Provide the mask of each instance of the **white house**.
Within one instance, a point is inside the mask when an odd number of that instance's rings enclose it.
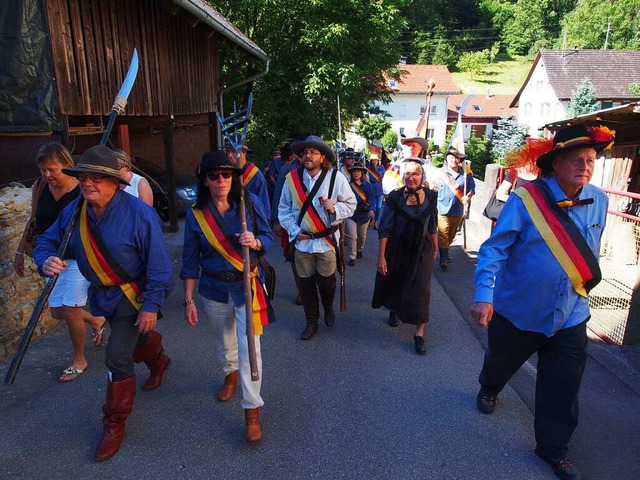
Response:
[[[518,122],[529,127],[529,135],[538,136],[544,125],[568,118],[568,106],[572,94],[586,76],[595,87],[595,96],[600,108],[604,109],[614,107],[640,98],[629,91],[629,83],[640,82],[640,51],[614,50],[570,50],[541,50],[537,55],[527,77],[510,106],[517,107]]]
[[[456,121],[457,122],[461,107],[466,97],[469,98],[464,112],[462,112],[462,124],[463,138],[466,140],[472,136],[482,139],[487,139],[491,138],[494,126],[500,118],[509,118],[515,116],[515,109],[510,107],[514,97],[513,95],[492,95],[488,93],[483,95],[451,95],[448,99],[448,125],[450,129]]]
[[[432,139],[436,145],[442,145],[445,140],[447,124],[447,99],[449,95],[459,94],[460,90],[446,66],[442,65],[398,65],[402,78],[398,81],[387,77],[387,85],[391,91],[391,102],[387,104],[379,104],[378,107],[386,111],[390,116],[386,118],[392,123],[392,128],[399,136],[403,133],[417,130],[422,115],[426,109],[428,84],[431,79],[435,83],[431,99],[427,138]]]

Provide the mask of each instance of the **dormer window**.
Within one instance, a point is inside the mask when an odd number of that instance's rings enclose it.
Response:
[[[456,105],[455,108],[456,111],[460,111],[461,109],[461,105]]]
[[[389,82],[388,83],[389,87],[394,88],[394,89],[397,88],[397,84],[395,79],[391,79],[387,81]]]
[[[473,110],[476,111],[481,111],[481,107],[478,105],[473,105]]]

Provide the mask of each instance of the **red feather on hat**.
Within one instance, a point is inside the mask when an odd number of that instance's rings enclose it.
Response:
[[[609,142],[607,149],[611,147],[611,143],[613,140],[615,135],[615,131],[611,130],[605,126],[596,126],[588,129],[591,137],[594,141],[600,143]]]
[[[508,153],[505,158],[509,170],[514,170],[525,166],[527,171],[537,176],[540,172],[536,164],[537,159],[541,156],[553,150],[553,138],[542,139],[532,138],[526,138],[526,144],[519,149],[519,150]]]

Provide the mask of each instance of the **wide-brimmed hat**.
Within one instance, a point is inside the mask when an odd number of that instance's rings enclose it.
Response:
[[[461,152],[456,148],[452,146],[446,151],[445,157],[448,155],[452,155],[460,159],[466,159],[467,155]]]
[[[294,153],[295,153],[299,156],[302,156],[302,151],[307,148],[314,148],[320,151],[331,163],[335,162],[335,154],[332,148],[327,144],[320,138],[313,135],[309,135],[305,140],[299,141],[292,143],[291,147]]]
[[[344,160],[347,159],[356,159],[357,155],[354,149],[350,147],[349,147],[340,152],[340,158]]]
[[[371,154],[369,158],[370,162],[372,160],[376,160],[380,161],[380,157],[376,154],[374,153],[375,154]]]
[[[236,174],[240,174],[241,170],[229,159],[224,151],[220,150],[208,151],[203,154],[200,165],[196,168],[196,175],[198,178],[202,178],[208,173],[213,170],[219,170],[224,169],[231,170]]]
[[[74,167],[68,168],[63,168],[62,172],[68,175],[75,177],[82,173],[102,175],[115,178],[122,184],[129,185],[129,183],[120,175],[119,168],[118,158],[115,152],[109,148],[103,145],[97,145],[85,151],[81,156],[78,163]]]
[[[409,142],[415,142],[419,143],[422,147],[425,152],[428,148],[428,144],[427,140],[423,137],[421,137],[418,133],[414,131],[415,132],[409,132],[406,134],[400,134],[400,143],[403,145]]]
[[[348,168],[349,172],[353,171],[354,170],[361,170],[365,172],[367,172],[367,168],[359,161],[356,161],[352,166]]]
[[[615,136],[615,132],[604,126],[599,126],[589,127],[583,124],[566,127],[558,131],[553,138],[552,148],[548,151],[537,158],[536,164],[543,172],[547,172],[551,171],[551,163],[555,156],[560,152],[580,148],[592,148],[599,152],[609,147],[613,144]]]
[[[424,166],[424,162],[425,163],[423,159],[415,157],[406,157],[408,158],[403,158],[402,162],[404,163],[411,162],[417,163],[421,165],[422,166]]]

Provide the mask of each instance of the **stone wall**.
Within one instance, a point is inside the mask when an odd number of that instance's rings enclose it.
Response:
[[[6,187],[0,190],[0,362],[10,358],[16,350],[39,295],[44,286],[44,280],[37,274],[35,265],[29,257],[25,256],[25,277],[20,277],[14,272],[13,265],[14,255],[25,226],[30,216],[31,206],[31,188],[16,187]],[[52,318],[48,308],[45,308],[34,334],[34,338],[48,331],[58,323]]]

